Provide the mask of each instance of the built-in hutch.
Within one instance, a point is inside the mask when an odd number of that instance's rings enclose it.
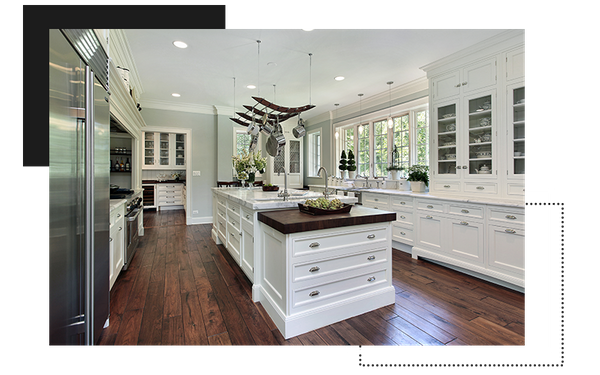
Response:
[[[490,197],[502,199],[523,199],[525,190],[524,180],[525,168],[525,97],[524,74],[524,36],[522,31],[511,31],[423,67],[429,80],[430,104],[430,156],[431,178],[430,193],[436,193],[478,197]]]

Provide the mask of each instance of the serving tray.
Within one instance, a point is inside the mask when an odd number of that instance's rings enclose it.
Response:
[[[263,186],[262,189],[264,191],[278,191],[279,189],[279,187],[277,186]]]
[[[352,205],[348,204],[344,204],[340,209],[332,210],[327,210],[309,206],[307,206],[299,202],[298,205],[300,212],[312,215],[325,215],[332,214],[347,213],[351,211]]]

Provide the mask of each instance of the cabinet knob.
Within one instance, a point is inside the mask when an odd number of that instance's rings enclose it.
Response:
[[[371,278],[370,276],[367,280],[368,282],[372,282],[376,280],[376,279],[373,275]]]
[[[467,82],[463,82],[462,85],[463,86],[467,85]]]
[[[311,292],[310,291],[309,296],[312,297],[319,295],[321,293],[317,290]]]
[[[109,242],[112,242],[113,241],[112,237],[109,237]]]
[[[375,197],[374,201],[378,201],[377,197],[376,199]]]
[[[429,219],[433,219],[433,217],[429,215],[428,215],[424,218]]]
[[[468,226],[469,224],[469,223],[465,221],[461,221],[460,224],[461,225],[463,225]]]
[[[461,212],[464,213],[469,213],[470,211],[466,209],[462,209]]]
[[[122,229],[122,227],[119,227],[119,231],[123,230]]]
[[[444,188],[449,188],[452,186],[448,185],[444,185]]]
[[[120,218],[121,216],[120,212],[118,215],[117,213],[117,218]]]
[[[507,219],[516,220],[516,217],[513,215],[507,215],[505,216]]]
[[[400,216],[401,219],[405,219],[406,217],[403,215]]]
[[[311,268],[310,267],[309,272],[311,272],[311,273],[319,271],[321,269],[317,266],[315,266]]]
[[[376,237],[375,236],[374,234],[371,234],[367,236],[368,239],[372,239]]]
[[[515,234],[516,232],[515,230],[511,229],[505,229],[505,232],[511,234]]]
[[[314,248],[319,246],[321,245],[317,242],[314,242],[309,245],[310,248]]]
[[[432,209],[433,207],[433,205],[427,205],[427,208]]]
[[[477,186],[476,189],[480,190],[484,190],[484,187],[482,186]]]
[[[250,220],[250,215],[246,215],[246,219],[249,220]]]
[[[462,85],[460,83],[454,86],[456,87],[457,88],[458,88]]]
[[[366,259],[370,261],[371,261],[375,259],[376,257],[373,255],[370,256]]]
[[[402,205],[404,205],[407,204],[403,201],[399,203]]]
[[[401,235],[405,236],[407,234],[404,232],[400,232]]]

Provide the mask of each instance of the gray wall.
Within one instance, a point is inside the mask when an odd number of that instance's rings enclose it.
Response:
[[[159,127],[167,129],[171,127],[176,128],[187,128],[192,129],[192,159],[187,161],[191,166],[190,171],[201,171],[201,177],[193,177],[191,173],[185,177],[188,181],[192,179],[192,192],[188,187],[187,199],[191,201],[191,210],[186,215],[192,218],[192,222],[209,222],[212,217],[212,197],[211,188],[216,186],[217,176],[217,145],[218,137],[217,130],[218,120],[223,116],[176,111],[144,108],[142,114],[147,126],[152,127]],[[199,213],[193,214],[196,209]],[[231,152],[228,157],[231,158]]]
[[[329,176],[333,175],[335,176],[338,171],[332,164],[332,157],[331,153],[332,151],[331,125],[329,119],[315,124],[306,125],[306,131],[307,135],[310,131],[321,128],[321,140],[322,166],[324,166]],[[312,178],[308,176],[308,148],[309,146],[308,137],[305,137],[304,144],[304,160],[303,164],[304,168],[304,186],[313,185],[324,185],[325,181],[323,173],[320,178]]]

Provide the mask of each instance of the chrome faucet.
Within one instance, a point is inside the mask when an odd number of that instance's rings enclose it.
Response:
[[[328,187],[328,174],[325,168],[321,166],[317,173],[317,176],[320,176],[321,170],[325,173],[325,190],[322,194],[326,197],[324,198],[328,198],[331,194]]]
[[[278,177],[280,175],[281,171],[282,170],[283,170],[284,176],[284,188],[283,192],[278,193],[278,197],[282,197],[284,201],[287,201],[287,199],[290,195],[288,192],[287,188],[288,186],[287,178],[287,174],[284,167],[281,167],[281,168],[278,173]]]

